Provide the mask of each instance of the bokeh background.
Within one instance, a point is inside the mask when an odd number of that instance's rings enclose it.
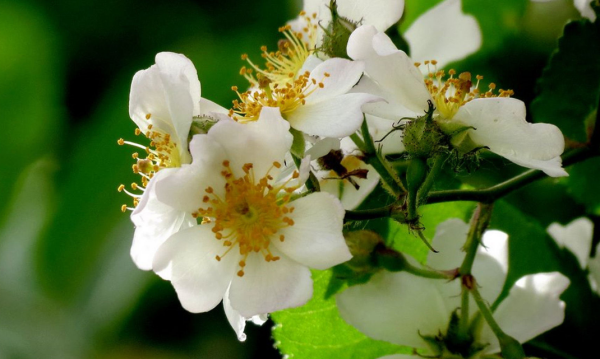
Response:
[[[302,1],[282,0],[238,1],[146,0],[0,0],[0,248],[0,358],[278,358],[270,336],[270,322],[259,328],[249,325],[247,342],[239,343],[225,318],[221,306],[206,314],[190,314],[182,309],[170,284],[152,273],[138,270],[128,256],[134,227],[119,207],[131,200],[116,187],[138,180],[131,171],[132,149],[116,145],[119,138],[133,139],[135,126],[128,116],[129,87],[134,73],[153,64],[156,52],[171,51],[185,54],[195,63],[202,86],[202,95],[228,108],[233,96],[230,86],[244,84],[238,73],[243,52],[258,59],[260,45],[275,47],[278,37],[277,28],[300,12]],[[464,9],[478,17],[485,38],[481,50],[457,65],[483,75],[501,87],[515,89],[516,97],[530,103],[536,92],[536,79],[541,73],[566,21],[579,15],[569,1],[556,0],[544,5],[523,0],[464,0]],[[583,211],[582,207],[554,195],[535,204],[521,196],[525,210],[538,211],[552,205],[572,206],[574,211]],[[407,1],[403,30],[419,14],[439,1]]]

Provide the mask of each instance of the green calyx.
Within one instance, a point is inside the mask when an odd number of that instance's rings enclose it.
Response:
[[[441,143],[446,137],[437,124],[433,119],[433,114],[435,110],[433,103],[429,101],[429,107],[424,116],[419,117],[409,122],[404,128],[403,143],[407,152],[413,158],[426,158],[430,157],[436,152],[440,150]]]
[[[349,59],[346,49],[350,34],[360,25],[359,23],[346,18],[342,16],[338,13],[336,0],[331,0],[330,3],[329,8],[331,12],[331,22],[327,28],[323,28],[325,34],[323,40],[322,51],[327,55],[331,57],[337,57]]]

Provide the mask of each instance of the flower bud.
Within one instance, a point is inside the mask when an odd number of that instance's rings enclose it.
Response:
[[[331,22],[325,31],[325,34],[323,40],[323,52],[330,57],[337,57],[349,59],[346,50],[349,37],[352,32],[358,27],[358,23],[341,16],[337,11],[337,4],[335,0],[331,0],[329,7],[331,12],[332,18]]]
[[[403,143],[407,152],[413,157],[426,158],[431,156],[438,148],[439,143],[444,137],[444,135],[432,118],[434,110],[433,104],[429,101],[429,108],[425,115],[417,118],[409,122],[404,129]]]

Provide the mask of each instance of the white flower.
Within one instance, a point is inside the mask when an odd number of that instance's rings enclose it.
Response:
[[[263,78],[271,76],[269,81],[262,86],[259,79],[249,79],[254,86],[251,90],[238,94],[239,100],[234,101],[234,108],[230,111],[231,116],[242,122],[253,121],[257,119],[263,107],[278,107],[283,117],[290,122],[290,126],[309,135],[340,138],[351,135],[359,128],[363,118],[362,106],[366,103],[379,100],[378,96],[362,93],[348,93],[359,80],[363,73],[364,66],[362,62],[337,58],[329,59],[323,62],[311,56],[314,61],[307,67],[300,67],[297,72],[287,72],[282,76],[283,70],[275,68],[272,72],[264,71]]]
[[[583,217],[573,221],[565,226],[563,226],[558,223],[553,223],[548,227],[547,231],[560,248],[565,248],[571,252],[577,259],[581,269],[589,269],[588,279],[591,287],[596,293],[600,294],[600,245],[596,247],[596,256],[590,259],[590,253],[592,245],[593,233],[593,222],[587,218]]]
[[[145,270],[152,270],[152,261],[157,248],[172,234],[181,229],[191,227],[195,222],[191,215],[173,208],[157,200],[155,190],[155,183],[160,178],[164,178],[173,173],[172,169],[191,162],[191,157],[188,150],[188,136],[193,118],[214,112],[226,113],[225,109],[200,97],[201,93],[200,83],[193,63],[182,54],[163,52],[156,55],[156,64],[135,74],[131,86],[129,110],[130,116],[138,127],[135,134],[143,134],[151,141],[151,145],[147,146],[120,140],[121,144],[129,144],[140,148],[147,157],[143,159],[136,153],[137,162],[133,171],[141,175],[141,185],[136,184],[134,188],[144,191],[142,195],[131,194],[135,199],[131,219],[136,228],[131,249],[132,259],[139,268]]]
[[[460,305],[461,286],[458,280],[450,281],[429,279],[402,272],[381,272],[372,277],[370,283],[351,287],[337,296],[337,303],[342,317],[362,332],[376,339],[417,348],[428,348],[421,336],[445,335],[448,327],[450,316]],[[564,303],[558,298],[570,281],[558,272],[529,275],[521,278],[512,288],[508,297],[503,300],[494,313],[494,317],[504,331],[520,342],[524,342],[560,324],[564,319]],[[508,267],[507,235],[498,231],[489,231],[484,234],[483,245],[479,247],[472,271],[484,299],[490,303],[494,302],[502,290]],[[470,227],[459,219],[452,219],[439,225],[432,244],[440,253],[429,253],[427,264],[434,268],[447,270],[459,267],[464,256],[461,249]],[[474,334],[475,344],[485,345],[482,354],[496,353],[500,350],[499,343],[485,322],[482,327],[477,328]],[[469,308],[477,308],[472,301]],[[527,320],[522,320],[526,313]],[[475,316],[471,313],[470,320]]]
[[[409,57],[395,46],[388,37],[371,26],[362,26],[353,32],[348,43],[348,53],[352,59],[365,61],[365,75],[354,90],[374,94],[383,98],[387,101],[368,104],[362,107],[366,113],[396,121],[404,117],[422,116],[428,108],[428,101],[432,102],[436,108],[434,119],[445,132],[450,133],[463,127],[473,127],[463,132],[462,145],[468,144],[471,149],[484,146],[493,152],[521,166],[542,170],[550,176],[556,177],[569,175],[562,169],[560,156],[564,149],[564,139],[560,130],[554,125],[541,123],[535,124],[528,123],[525,118],[526,112],[523,102],[509,97],[513,91],[500,90],[498,96],[492,92],[496,85],[490,85],[490,92],[479,92],[476,85],[472,86],[470,73],[464,73],[455,78],[453,70],[448,71],[451,77],[443,81],[444,71],[433,71],[432,76],[425,79]]]
[[[184,308],[191,312],[204,312],[213,308],[225,297],[226,310],[237,320],[229,320],[240,335],[240,318],[246,318],[304,304],[312,295],[312,282],[309,268],[324,269],[348,260],[351,256],[342,235],[342,228],[344,212],[338,200],[325,193],[315,193],[293,200],[294,192],[303,184],[296,180],[301,176],[297,171],[288,179],[279,179],[284,159],[292,143],[288,122],[282,119],[277,108],[263,107],[258,120],[244,124],[230,120],[221,120],[211,128],[207,135],[195,135],[189,145],[193,160],[190,165],[184,165],[173,174],[157,182],[156,193],[159,200],[179,210],[196,214],[204,223],[175,233],[158,249],[152,268],[163,277],[171,281]],[[229,302],[233,311],[226,308]]]

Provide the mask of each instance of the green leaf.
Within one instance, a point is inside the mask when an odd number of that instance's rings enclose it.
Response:
[[[18,177],[23,170],[41,156],[53,152],[59,141],[56,140],[63,114],[62,101],[62,73],[61,60],[58,54],[59,45],[56,35],[56,31],[45,17],[32,6],[23,5],[17,2],[0,2],[0,93],[0,112],[2,120],[2,150],[5,155],[0,162],[0,221]]]
[[[549,64],[545,70],[539,83],[541,91],[537,99],[532,103],[531,108],[535,122],[542,122],[555,124],[560,128],[565,136],[572,140],[580,142],[586,142],[589,127],[594,125],[589,121],[594,118],[600,97],[600,31],[598,22],[592,23],[586,20],[570,22],[565,28],[564,33],[559,42],[558,50],[553,54]]]
[[[569,177],[566,177],[560,181],[566,183],[569,192],[577,202],[583,204],[588,212],[596,215],[600,215],[600,192],[598,189],[597,179],[600,178],[600,158],[593,158],[586,161],[575,164],[568,169]]]
[[[276,347],[284,354],[297,359],[375,359],[385,355],[400,353],[410,354],[411,349],[398,346],[387,342],[370,339],[348,324],[340,317],[335,301],[335,296],[324,299],[327,286],[332,277],[331,271],[313,271],[314,289],[314,297],[303,307],[273,313],[271,317],[276,323],[273,332]]]

